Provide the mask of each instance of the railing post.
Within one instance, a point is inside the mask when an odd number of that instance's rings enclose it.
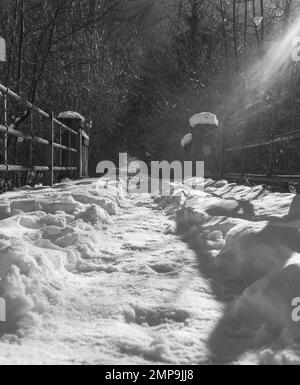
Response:
[[[62,148],[60,148],[59,153],[59,166],[62,170],[63,164],[63,153]],[[63,127],[59,126],[59,144],[61,145],[63,144],[62,139],[62,128]]]
[[[246,173],[246,149],[242,149],[242,176],[244,177]]]
[[[224,169],[225,151],[224,145],[225,147],[225,138],[224,123],[221,123],[221,130],[220,147],[220,160],[219,171],[219,175],[220,179],[223,179],[224,175]]]
[[[271,176],[273,173],[273,147],[272,142],[270,142],[269,147],[269,161],[268,176]]]
[[[67,167],[72,167],[72,154],[69,150],[68,152],[68,163]],[[68,132],[68,145],[66,145],[70,148],[72,148],[72,136],[70,132]]]
[[[8,160],[8,136],[7,131],[4,135],[3,148],[3,159],[5,164],[7,164]],[[7,92],[3,94],[4,102],[4,123],[5,127],[8,127],[8,115],[7,96]]]
[[[83,141],[82,139],[83,137],[81,128],[79,128],[77,139],[77,172],[76,179],[81,179],[82,177],[82,169],[83,163],[82,159],[83,151]]]
[[[49,171],[47,171],[46,176],[46,184],[53,187],[54,179],[53,169],[54,165],[54,150],[53,146],[54,140],[54,115],[52,112],[50,115],[50,128],[48,132],[48,137],[49,145],[47,146],[46,157],[46,164],[49,168]]]
[[[29,157],[29,161],[28,163],[30,167],[33,167],[33,143],[31,139],[28,144]],[[31,137],[34,137],[33,128],[33,116],[34,115],[30,114],[30,133]]]

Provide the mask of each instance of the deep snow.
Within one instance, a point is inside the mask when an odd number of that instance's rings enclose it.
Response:
[[[8,323],[1,323],[0,364],[155,364],[242,364],[299,363],[300,325],[292,320],[292,299],[300,296],[300,206],[300,198],[290,194],[270,193],[260,186],[253,187],[239,186],[222,181],[205,180],[205,192],[191,190],[178,184],[172,197],[128,195],[110,181],[89,179],[78,182],[65,181],[53,188],[38,186],[32,189],[28,187],[0,196],[0,296],[6,299]]]

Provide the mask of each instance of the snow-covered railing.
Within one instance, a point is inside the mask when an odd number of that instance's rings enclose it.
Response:
[[[283,144],[293,143],[292,148],[297,152],[297,144],[292,142],[300,139],[300,131],[297,127],[296,117],[285,128],[285,133],[280,125],[277,133],[273,122],[272,130],[268,137],[258,139],[254,139],[252,128],[249,122],[253,119],[258,118],[259,120],[268,113],[272,115],[279,105],[295,95],[288,94],[270,106],[266,104],[264,109],[260,106],[248,110],[243,119],[240,117],[236,117],[219,122],[216,116],[210,113],[203,113],[195,115],[190,119],[190,125],[193,133],[191,146],[186,146],[186,136],[181,144],[184,148],[185,156],[185,160],[192,158],[193,161],[200,160],[205,161],[205,171],[206,177],[217,178],[224,178],[230,180],[249,180],[260,183],[297,185],[300,192],[300,177],[299,173],[292,173],[295,169],[295,162],[289,162],[282,173],[279,172],[278,162],[279,150],[276,146]],[[254,155],[253,150],[261,150],[264,155],[259,164],[259,155]],[[280,153],[288,157],[290,151],[286,151],[280,150]],[[251,162],[255,165],[257,172],[253,172]],[[260,127],[260,136],[264,129]],[[238,141],[239,144],[231,144]],[[252,136],[253,140],[248,139]],[[231,158],[235,159],[233,163]]]
[[[206,163],[206,172],[212,172],[216,167],[216,163],[219,168],[219,160],[215,161],[212,155],[221,154],[219,136],[220,131],[219,126],[219,122],[216,115],[209,112],[204,112],[192,116],[189,122],[192,133],[187,134],[182,140],[181,145],[183,147],[184,157],[185,161],[200,161],[204,160]],[[219,178],[219,175],[215,176]]]
[[[256,104],[248,107],[245,113],[235,116],[226,123],[224,128],[223,137],[228,142],[228,134],[234,129],[240,131],[240,143],[232,145],[229,143],[223,144],[223,150],[224,164],[227,169],[223,174],[225,178],[233,180],[250,180],[259,183],[299,185],[297,188],[300,192],[300,187],[299,183],[300,179],[300,168],[295,167],[298,161],[300,130],[297,128],[299,124],[299,118],[295,108],[295,104],[299,94],[298,88],[292,87],[291,90],[277,98],[273,98],[265,102]],[[255,150],[265,154],[265,162],[261,161],[254,172],[250,172],[251,162],[255,157],[252,155]],[[241,172],[232,171],[232,167],[226,166],[230,157],[235,157],[240,160]],[[253,128],[253,121],[255,127],[260,135],[265,132],[264,138],[254,139]],[[281,120],[277,117],[281,110],[286,111],[284,116]],[[290,111],[286,110],[288,105],[292,106]],[[286,149],[279,147],[281,145],[285,145]],[[280,166],[280,162],[283,162],[284,167]],[[263,157],[260,155],[256,155],[256,157]],[[269,126],[268,130],[265,129]]]
[[[209,112],[205,112],[203,113],[197,114],[191,117],[190,120],[190,125],[192,129],[195,129],[196,127],[207,126],[212,126],[217,127],[219,126],[219,122],[216,115]]]
[[[185,135],[181,142],[181,146],[184,148],[192,143],[192,134],[188,134],[186,135]]]
[[[1,158],[0,165],[0,172],[7,172],[32,171],[45,173],[45,181],[47,185],[53,185],[54,179],[54,172],[61,171],[72,172],[76,172],[76,178],[81,178],[83,174],[83,154],[86,150],[88,143],[85,138],[83,130],[79,127],[75,130],[54,117],[53,113],[48,113],[39,108],[1,84],[0,85],[0,94],[3,100],[3,108],[4,118],[3,124],[0,123],[0,133],[2,137],[0,141],[1,146],[0,151]],[[45,165],[32,165],[34,164],[21,165],[9,164],[9,147],[8,138],[11,136],[23,141],[31,142],[31,146],[34,143],[45,147],[44,160]],[[24,133],[18,127],[29,118],[32,127],[32,122],[35,116],[42,118],[46,123],[47,127],[44,138],[39,137]],[[8,104],[9,100],[13,100],[26,109],[25,114],[10,124],[8,114],[9,109]],[[55,165],[55,151],[59,151],[58,161]],[[32,163],[32,147],[29,156],[29,163]],[[75,153],[75,159],[71,156]],[[66,152],[68,156],[63,156]]]

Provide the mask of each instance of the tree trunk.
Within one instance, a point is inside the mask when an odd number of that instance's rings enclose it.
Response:
[[[265,25],[265,17],[264,4],[264,0],[260,0],[261,10],[262,21],[261,28],[261,35],[262,47],[262,51],[264,51],[264,41]]]
[[[24,5],[24,0],[20,0],[19,5],[19,28],[18,51],[18,57],[17,78],[17,84],[16,91],[20,96],[21,94],[22,71],[23,67],[23,53],[24,33],[25,26],[24,23],[24,10],[25,12]]]
[[[18,2],[20,0],[15,0],[14,4],[13,15],[12,19],[13,19],[11,36],[9,48],[6,77],[6,84],[9,88],[11,77],[12,67],[13,57],[13,53],[15,42],[16,34],[17,22]]]
[[[247,43],[248,19],[248,4],[246,0],[244,3],[245,4],[244,21],[244,71],[246,74],[247,60]]]
[[[233,34],[234,50],[236,66],[236,70],[238,73],[239,69],[238,50],[237,31],[237,25],[236,6],[236,0],[233,0]]]
[[[289,25],[290,20],[291,10],[293,0],[286,0],[285,4],[284,13],[284,31],[285,33]]]
[[[226,27],[225,16],[225,12],[224,7],[223,0],[220,0],[220,6],[222,22],[223,35],[224,41],[225,51],[226,63],[227,71],[229,68],[229,58],[228,43]]]
[[[260,55],[261,55],[262,51],[261,50],[261,44],[258,28],[256,24],[255,25],[255,32],[258,46]],[[254,19],[256,16],[256,7],[255,0],[252,0],[253,16]]]

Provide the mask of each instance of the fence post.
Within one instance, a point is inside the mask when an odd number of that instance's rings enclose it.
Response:
[[[223,179],[224,175],[224,169],[225,151],[225,138],[224,123],[221,123],[221,131],[220,148],[220,163],[219,168],[220,176],[219,174],[220,179]]]
[[[67,167],[71,167],[73,166],[72,163],[72,154],[70,151],[66,154],[68,154],[68,162]],[[74,147],[72,145],[72,136],[70,132],[68,132],[68,145],[66,145],[70,148]]]
[[[3,149],[3,153],[4,163],[7,164],[8,160],[8,134],[6,133],[4,134]],[[5,127],[8,127],[8,111],[7,98],[7,94],[6,92],[3,96],[4,100],[4,121]]]
[[[62,148],[60,148],[59,155],[59,166],[62,170],[63,164],[63,153]],[[59,144],[61,145],[63,144],[62,139],[62,129],[60,125],[59,128]]]
[[[54,164],[54,150],[53,146],[54,138],[54,116],[53,111],[50,115],[50,128],[48,132],[48,137],[49,145],[47,146],[46,155],[46,164],[49,168],[49,171],[47,171],[46,176],[46,184],[50,186],[53,186],[54,180],[53,168]]]
[[[246,172],[246,149],[242,149],[242,175],[244,179]]]
[[[83,161],[82,163],[83,145],[83,139],[82,130],[80,127],[78,131],[77,142],[77,173],[76,177],[77,179],[81,179],[82,177],[82,167]]]
[[[269,148],[269,163],[268,176],[271,176],[273,173],[273,146],[271,142],[270,141]]]
[[[28,144],[29,158],[29,162],[28,162],[31,167],[33,167],[33,142],[31,141],[30,140]],[[33,116],[34,115],[30,114],[30,134],[33,138],[34,135],[33,126]]]

